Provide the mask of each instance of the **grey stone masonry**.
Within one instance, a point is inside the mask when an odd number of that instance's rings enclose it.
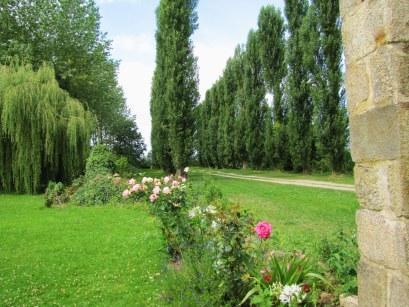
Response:
[[[350,124],[352,156],[355,162],[355,184],[360,206],[357,214],[358,242],[361,258],[358,270],[358,300],[354,299],[352,304],[346,299],[343,304],[373,307],[380,306],[409,307],[409,0],[340,0],[340,5],[346,68],[346,86]]]

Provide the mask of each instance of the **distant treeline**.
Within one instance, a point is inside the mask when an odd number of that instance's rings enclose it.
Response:
[[[222,75],[207,92],[203,102],[196,107],[194,111],[196,121],[195,148],[196,157],[200,165],[212,167],[231,167],[278,168],[296,171],[309,171],[314,170],[344,172],[352,169],[352,164],[348,148],[349,142],[348,125],[344,94],[342,67],[342,45],[340,28],[339,1],[317,0],[285,0],[284,18],[279,10],[271,6],[266,6],[261,9],[258,21],[258,28],[249,32],[247,43],[237,47],[233,57],[229,59]]]

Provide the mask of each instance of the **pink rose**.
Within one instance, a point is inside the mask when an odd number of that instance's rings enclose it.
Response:
[[[151,194],[149,198],[152,203],[156,201],[158,199],[158,195],[156,194]]]
[[[164,183],[166,184],[170,181],[170,177],[169,176],[165,176],[167,177],[164,177]]]
[[[132,180],[131,178],[128,182],[128,184],[132,186],[136,184],[136,180],[132,178]]]
[[[269,238],[271,234],[272,228],[271,224],[270,224],[266,221],[262,221],[258,223],[255,228],[255,231],[260,239],[265,239]]]
[[[169,187],[165,187],[164,189],[163,187],[163,193],[166,194],[170,194],[171,193],[171,189]]]
[[[124,190],[122,194],[123,198],[128,198],[131,193],[130,192],[127,188],[126,190]]]
[[[134,184],[131,190],[131,192],[138,192],[140,188],[140,185],[139,184],[135,184],[135,186]]]
[[[175,180],[172,182],[172,186],[175,187],[179,186],[179,182]]]
[[[154,186],[156,187],[152,190],[153,194],[157,194],[156,195],[160,194],[161,189],[160,188],[159,186]]]

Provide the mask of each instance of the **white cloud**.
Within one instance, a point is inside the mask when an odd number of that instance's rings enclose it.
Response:
[[[150,119],[150,99],[151,83],[154,67],[153,63],[147,63],[144,61],[124,61],[120,63],[119,74],[119,83],[123,88],[125,96],[127,99],[127,104],[136,118],[137,123],[146,143],[150,149],[151,117]]]
[[[225,67],[227,61],[229,57],[233,56],[236,43],[232,42],[231,43],[227,42],[215,44],[200,41],[195,44],[195,54],[198,58],[199,73],[200,83],[199,88],[202,101],[204,98],[205,93],[222,74]]]
[[[154,41],[152,36],[145,33],[142,33],[138,35],[121,35],[114,37],[113,42],[113,48],[115,53],[123,55],[123,53],[131,53],[135,56],[146,54],[150,54],[154,53]]]

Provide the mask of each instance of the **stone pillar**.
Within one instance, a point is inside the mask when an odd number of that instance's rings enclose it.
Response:
[[[350,123],[352,154],[355,163],[355,184],[360,206],[357,216],[359,250],[361,255],[358,273],[358,298],[359,306],[376,306],[409,307],[409,301],[409,0],[340,0],[346,67],[346,85]]]

